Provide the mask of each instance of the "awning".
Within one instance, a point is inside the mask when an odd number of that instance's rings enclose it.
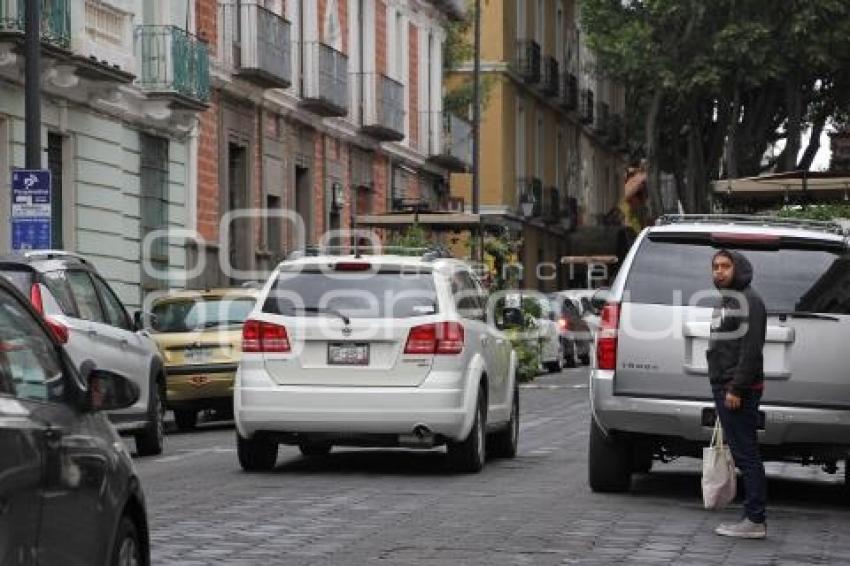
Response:
[[[759,199],[770,199],[806,195],[815,199],[824,200],[841,198],[850,193],[850,175],[827,172],[798,172],[793,172],[772,174],[754,177],[720,180],[712,182],[714,194],[721,196],[725,195],[736,197]]]
[[[428,212],[412,213],[394,213],[363,215],[356,215],[354,222],[357,227],[366,227],[392,229],[403,228],[414,225],[419,225],[435,229],[454,230],[472,229],[481,226],[503,226],[507,224],[512,224],[506,217],[493,215],[443,212],[432,213]]]
[[[560,261],[563,264],[583,264],[587,265],[594,264],[598,265],[601,264],[610,265],[618,263],[619,259],[615,256],[611,255],[589,255],[585,256],[563,256]]]

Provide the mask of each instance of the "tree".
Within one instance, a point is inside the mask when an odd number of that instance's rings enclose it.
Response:
[[[810,168],[828,119],[846,120],[850,110],[850,3],[838,0],[582,0],[582,22],[601,70],[627,85],[631,123],[643,124],[642,135],[637,144],[649,165],[648,186],[653,215],[661,211],[659,170],[673,172],[685,210],[700,212],[709,208],[709,182],[718,178],[754,175],[764,171],[763,159],[767,149],[784,140],[786,149],[766,166],[781,171]],[[810,127],[815,134],[798,161],[803,132]]]

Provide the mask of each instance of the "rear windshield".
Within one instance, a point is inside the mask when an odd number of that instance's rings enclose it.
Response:
[[[839,314],[850,314],[850,258],[846,251],[825,244],[821,247],[811,245],[784,247],[777,249],[738,249],[753,265],[754,274],[752,286],[761,295],[769,312],[809,312]],[[646,304],[709,306],[713,304],[712,292],[714,287],[711,275],[711,260],[718,248],[707,243],[659,241],[646,238],[638,250],[626,281],[626,301]]]
[[[303,270],[297,273],[282,272],[264,304],[263,311],[268,313],[297,316],[305,314],[309,315],[334,316],[342,315],[351,318],[405,318],[435,314],[439,312],[433,274],[426,272],[402,272],[398,270],[383,269],[376,272],[357,273],[321,272],[317,270]]]
[[[253,309],[255,302],[252,298],[217,298],[213,299],[197,298],[188,298],[184,300],[171,300],[154,305],[152,312],[152,329],[157,332],[170,333],[187,332],[206,329],[238,326],[242,324]]]
[[[11,282],[15,288],[26,296],[29,297],[32,280],[32,272],[28,270],[0,269],[0,274]]]

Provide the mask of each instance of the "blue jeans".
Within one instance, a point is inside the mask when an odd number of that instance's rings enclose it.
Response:
[[[760,455],[757,435],[759,403],[762,395],[761,391],[748,391],[742,398],[741,407],[737,410],[728,410],[725,405],[726,390],[721,388],[712,388],[716,407],[716,412],[720,419],[725,438],[737,467],[742,473],[745,493],[744,506],[745,516],[754,523],[764,523],[766,519],[765,511],[766,493],[766,479],[763,463]]]

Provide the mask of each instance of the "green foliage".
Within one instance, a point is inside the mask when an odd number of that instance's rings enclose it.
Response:
[[[472,61],[474,57],[474,46],[472,41],[473,29],[474,4],[473,0],[467,0],[466,17],[459,21],[452,21],[446,27],[446,38],[444,46],[443,59],[444,71],[450,72]],[[473,84],[470,78],[466,78],[445,93],[443,103],[444,111],[456,114],[463,117],[469,116],[473,101]],[[495,81],[495,77],[487,75],[482,75],[480,84],[481,88],[481,103],[482,111],[487,107]]]
[[[794,218],[823,221],[831,221],[840,218],[845,219],[850,218],[850,204],[820,204],[818,205],[809,205],[804,208],[802,207],[785,208],[779,211],[777,215],[786,218]]]
[[[419,249],[424,248],[428,248],[432,245],[424,228],[418,225],[411,225],[400,233],[394,233],[387,243],[387,247],[410,248]]]
[[[516,329],[505,330],[505,333],[512,345],[517,357],[517,380],[524,382],[531,381],[538,374],[540,363],[540,345],[535,341],[519,338],[520,331]]]

